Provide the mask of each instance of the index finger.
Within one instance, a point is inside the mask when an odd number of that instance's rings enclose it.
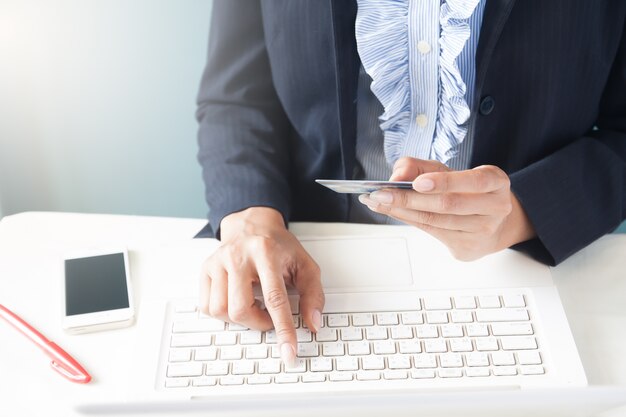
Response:
[[[486,193],[495,192],[510,187],[510,180],[506,173],[499,168],[494,166],[480,166],[470,170],[426,173],[420,176],[414,180],[413,187],[417,192],[434,194],[445,193]]]
[[[285,363],[289,366],[294,364],[296,357],[297,338],[293,323],[290,305],[284,281],[282,275],[274,265],[266,259],[257,260],[257,270],[263,293],[266,308],[273,322],[282,358]]]

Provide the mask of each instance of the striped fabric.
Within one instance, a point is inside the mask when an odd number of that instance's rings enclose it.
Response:
[[[364,69],[372,77],[371,90],[385,108],[380,116],[380,128],[384,133],[384,152],[388,163],[393,164],[399,157],[408,156],[424,159],[436,159],[456,169],[468,166],[472,145],[464,141],[472,102],[466,97],[473,97],[475,73],[475,54],[486,0],[427,0],[423,1],[407,0],[358,0],[358,10],[356,22],[356,36],[358,49]],[[375,140],[371,136],[379,136],[376,131],[357,131],[358,141]],[[359,105],[359,112],[363,111],[363,106]],[[363,166],[366,173],[370,170]]]

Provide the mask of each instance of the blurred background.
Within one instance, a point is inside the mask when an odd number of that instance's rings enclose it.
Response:
[[[116,213],[205,218],[207,210],[199,165],[196,160],[196,142],[195,99],[206,57],[211,1],[205,0],[53,0],[0,0],[0,216],[30,210]]]
[[[195,99],[205,61],[211,8],[211,0],[53,0],[0,0],[0,216],[32,210],[110,213],[204,218],[207,212],[200,168],[196,160],[196,142]],[[626,222],[619,231],[626,232]]]

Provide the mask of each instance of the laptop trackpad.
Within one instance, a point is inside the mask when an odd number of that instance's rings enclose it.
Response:
[[[321,238],[317,239],[305,238],[301,240],[304,247],[320,266],[323,286],[327,289],[348,288],[359,287],[362,292],[363,287],[405,287],[413,284],[407,241],[401,237],[347,237],[345,238]]]

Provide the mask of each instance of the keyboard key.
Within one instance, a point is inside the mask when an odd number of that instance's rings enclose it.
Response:
[[[442,368],[461,367],[463,366],[463,362],[461,354],[451,353],[446,354],[442,354],[439,356],[440,364]]]
[[[300,329],[296,329],[296,335],[298,343],[302,343],[311,342],[312,340],[312,333],[309,329],[305,328],[298,328]]]
[[[544,367],[540,365],[527,365],[525,366],[521,366],[520,369],[522,375],[541,375],[545,373]]]
[[[349,319],[347,314],[329,314],[328,313],[327,318],[328,327],[345,327],[349,326]]]
[[[275,330],[272,330],[265,332],[265,343],[270,344],[276,344],[277,342],[277,338]]]
[[[429,353],[438,353],[447,352],[447,346],[445,340],[439,339],[429,339],[424,341],[424,350]]]
[[[203,364],[199,362],[190,362],[186,363],[179,363],[169,364],[167,367],[167,377],[182,377],[201,376],[203,373]]]
[[[228,374],[229,364],[228,362],[216,361],[206,363],[206,372],[205,370],[206,375],[213,376],[226,375]]]
[[[449,297],[438,297],[432,296],[434,297],[424,297],[424,306],[425,310],[448,310],[452,308],[451,301]]]
[[[213,347],[205,347],[203,348],[199,348],[195,349],[195,353],[194,357],[196,361],[209,361],[216,360],[217,358],[217,348]]]
[[[542,360],[539,352],[535,351],[521,351],[516,353],[518,360],[519,365],[538,365],[542,364]]]
[[[472,311],[464,310],[455,310],[450,313],[451,318],[452,323],[469,323],[473,322],[473,316],[471,312]]]
[[[535,337],[525,336],[510,336],[508,337],[503,337],[500,339],[501,345],[503,350],[528,350],[537,349],[537,345]]]
[[[448,323],[448,315],[446,312],[440,311],[434,311],[430,312],[426,312],[426,321],[430,324],[437,324]]]
[[[337,371],[355,371],[359,369],[358,362],[358,358],[349,356],[342,357],[338,357],[335,359],[336,367]]]
[[[392,355],[387,357],[388,369],[411,369],[410,356],[406,355],[396,354],[398,355]]]
[[[319,356],[319,352],[318,345],[317,343],[300,343],[298,344],[297,355],[299,357],[315,357]]]
[[[239,360],[232,363],[232,371],[231,371],[233,375],[249,375],[254,373],[255,365],[255,361],[251,360]]]
[[[225,346],[220,349],[220,359],[223,360],[238,360],[242,358],[242,348],[239,346]]]
[[[331,358],[325,357],[310,358],[310,370],[313,372],[327,372],[333,370],[333,362]]]
[[[267,346],[261,346],[252,346],[246,347],[246,358],[249,359],[266,359],[268,356],[268,350]]]
[[[533,329],[531,323],[525,322],[514,322],[512,323],[495,323],[491,324],[491,328],[493,336],[500,336],[523,335],[533,335]]]
[[[366,329],[366,339],[371,340],[383,340],[388,338],[387,329],[388,328],[382,327],[370,327]]]
[[[494,365],[498,366],[511,365],[515,365],[515,359],[512,353],[510,352],[493,352],[491,355],[491,360]]]
[[[499,297],[495,295],[484,295],[478,297],[479,303],[480,308],[500,308],[501,306]]]
[[[259,331],[252,330],[248,330],[240,333],[240,344],[244,345],[251,344],[260,344],[262,340],[262,333]]]
[[[271,376],[267,375],[262,375],[257,374],[253,375],[250,375],[247,379],[247,383],[251,385],[269,384],[273,381],[272,380]]]
[[[465,369],[465,372],[466,376],[471,377],[487,377],[491,374],[489,368],[483,368],[485,367],[481,368],[469,368]]]
[[[324,327],[319,329],[319,330],[315,336],[316,341],[320,342],[337,341],[338,339],[337,334],[337,330],[335,329],[330,328],[326,327]]]
[[[340,342],[324,342],[326,343],[322,343],[322,351],[324,356],[339,356],[344,355],[344,344]]]
[[[165,380],[165,387],[168,388],[181,388],[188,387],[189,385],[189,379],[187,378],[169,378]]]
[[[169,362],[186,362],[191,360],[191,349],[171,349],[169,352]]]
[[[353,373],[351,372],[341,372],[337,371],[339,372],[331,372],[329,375],[329,380],[332,381],[351,381],[353,378]]]
[[[191,320],[181,320],[173,322],[173,326],[172,333],[190,333],[203,332],[220,331],[224,330],[224,322],[213,318],[198,320],[197,319]]]
[[[293,315],[292,318],[294,328],[296,328],[296,329],[300,327],[300,317],[298,316]],[[305,325],[304,320],[302,320],[303,326]]]
[[[448,368],[444,369],[439,369],[437,373],[440,378],[459,378],[463,376],[463,370],[458,368]]]
[[[392,354],[396,353],[396,347],[394,342],[387,340],[382,340],[380,341],[376,341],[372,343],[373,347],[373,352],[378,355]]]
[[[426,379],[435,378],[435,371],[430,369],[414,369],[410,371],[410,375],[412,379]]]
[[[455,307],[458,309],[474,309],[477,307],[474,296],[459,296],[454,298],[455,303]]]
[[[302,375],[301,374],[301,378],[302,382],[306,383],[319,382],[325,382],[326,380],[326,375],[322,373],[306,373]]]
[[[476,310],[476,321],[481,322],[492,322],[515,321],[528,321],[529,319],[528,313],[526,309],[514,308],[503,308],[499,309],[492,309]]]
[[[284,384],[297,383],[299,380],[299,375],[295,374],[279,374],[274,377],[274,379],[275,383],[280,384]]]
[[[220,378],[219,381],[220,385],[226,386],[239,385],[243,385],[244,381],[244,376],[228,375]]]
[[[376,314],[376,320],[378,325],[395,325],[399,324],[399,321],[397,313],[380,313]]]
[[[217,378],[208,376],[203,376],[201,377],[193,378],[192,383],[192,385],[196,387],[213,386],[217,384]]]
[[[363,338],[362,329],[353,327],[349,327],[347,328],[341,329],[341,340],[348,341],[355,341],[362,340]]]
[[[455,337],[463,337],[463,326],[458,324],[449,324],[447,325],[442,325],[441,328],[442,337],[446,338]]]
[[[354,341],[348,343],[348,354],[351,355],[369,355],[370,353],[370,346],[369,342],[363,341]]]
[[[357,380],[364,381],[379,380],[381,376],[379,371],[375,371],[362,370],[356,372],[356,378]]]
[[[242,331],[249,330],[248,328],[240,324],[236,323],[229,323],[228,326],[228,330],[231,331]]]
[[[473,351],[473,346],[470,339],[464,338],[453,338],[449,340],[450,350],[453,352],[469,352]]]
[[[437,366],[436,356],[429,354],[420,354],[418,355],[414,355],[413,358],[414,368],[436,368]]]
[[[207,346],[211,346],[212,336],[213,335],[204,333],[190,333],[186,334],[178,334],[172,335],[171,340],[170,347],[184,347]]]
[[[365,356],[361,358],[362,368],[365,370],[381,370],[385,368],[384,357],[380,356],[370,355],[372,356]]]
[[[408,377],[408,372],[404,370],[387,370],[383,371],[383,378],[389,380],[407,379]]]
[[[469,324],[465,326],[467,335],[471,337],[476,337],[487,336],[489,335],[488,326],[485,324],[472,323],[474,324]]]
[[[492,371],[494,376],[512,376],[517,375],[517,371],[516,367],[512,366],[495,366]]]
[[[431,325],[419,325],[415,327],[416,335],[419,338],[437,338],[439,335],[437,326]]]
[[[276,374],[280,372],[281,368],[281,361],[277,359],[269,359],[263,360],[258,362],[258,374]]]
[[[215,336],[215,340],[214,344],[217,346],[235,345],[237,342],[237,333],[235,332],[226,332],[222,333],[217,333]]]
[[[421,351],[421,344],[418,340],[412,339],[410,340],[403,340],[399,341],[398,345],[399,347],[399,352],[403,354],[420,353]]]
[[[524,296],[521,294],[514,294],[512,295],[503,295],[503,299],[504,305],[505,307],[516,308],[526,307],[526,302],[525,304]]]
[[[468,367],[480,367],[489,366],[489,359],[488,354],[484,353],[477,352],[475,353],[465,354],[466,362]]]
[[[355,326],[370,326],[374,325],[374,323],[373,314],[369,313],[356,313],[352,315],[352,324]]]
[[[413,337],[413,332],[411,327],[409,326],[393,326],[395,327],[390,327],[391,338],[396,340],[405,339],[412,339]]]
[[[404,312],[402,313],[401,314],[401,320],[403,324],[423,324],[423,316],[421,312]]]
[[[287,373],[302,373],[306,372],[306,359],[300,358],[296,358],[295,362],[294,364],[289,366],[285,365],[285,367],[284,371]]]
[[[498,346],[497,339],[492,337],[480,337],[482,338],[478,338],[474,339],[475,346],[477,351],[496,351],[498,350]]]

